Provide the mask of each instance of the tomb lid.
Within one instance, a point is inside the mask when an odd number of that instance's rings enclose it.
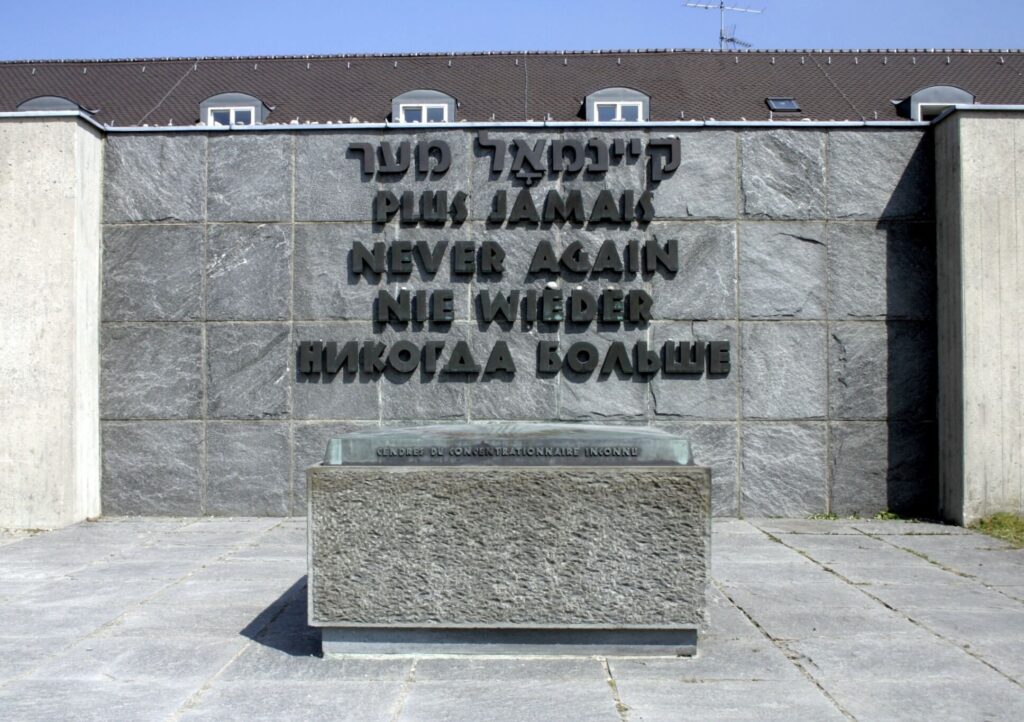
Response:
[[[348,433],[329,440],[323,465],[332,466],[461,465],[510,466],[612,466],[693,465],[690,442],[662,430],[642,427],[561,424],[551,423],[495,423],[446,425],[378,429]]]

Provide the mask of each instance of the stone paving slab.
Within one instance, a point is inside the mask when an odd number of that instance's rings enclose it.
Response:
[[[1024,552],[985,536],[946,525],[874,520],[715,520],[713,533],[712,586],[708,589],[709,625],[696,658],[365,657],[325,660],[319,657],[319,633],[306,626],[305,523],[302,519],[198,519],[132,518],[106,520],[38,534],[0,534],[0,719],[25,720],[441,720],[817,720],[1020,720],[1024,711]]]

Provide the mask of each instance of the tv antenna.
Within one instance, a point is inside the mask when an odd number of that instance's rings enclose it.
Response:
[[[726,5],[724,0],[720,0],[717,4],[690,2],[686,3],[686,7],[709,10],[718,9],[720,13],[720,50],[733,49],[738,47],[749,48],[752,44],[735,37],[735,26],[731,27],[728,33],[726,32],[725,19],[726,12],[735,12],[755,14],[762,14],[763,10]]]

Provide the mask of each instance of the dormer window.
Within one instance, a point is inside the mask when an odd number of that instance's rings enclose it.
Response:
[[[647,121],[649,117],[650,97],[634,89],[618,87],[599,90],[587,96],[585,102],[585,116],[587,121],[592,122],[610,123],[619,122],[636,122]]]
[[[391,121],[399,123],[445,123],[454,121],[457,103],[454,98],[440,91],[427,89],[420,89],[406,92],[394,98],[392,102]]]
[[[898,113],[902,116],[915,121],[925,121],[932,120],[949,108],[959,104],[975,104],[975,96],[968,91],[954,86],[931,86],[919,90],[902,100],[893,100]]]
[[[202,102],[200,106],[200,123],[210,126],[249,126],[261,124],[272,110],[258,98],[244,93],[223,93],[211,97]]]
[[[448,121],[447,113],[448,109],[447,105],[435,104],[401,104],[399,110],[400,122],[407,123],[439,123]]]
[[[639,102],[630,101],[628,102],[601,102],[595,104],[595,109],[598,122],[634,122],[640,120],[642,112],[642,104]]]
[[[237,125],[242,126],[249,125],[253,125],[253,119],[255,116],[255,108],[251,106],[246,107],[234,107],[212,108],[208,109],[207,125],[217,125],[222,126]]]

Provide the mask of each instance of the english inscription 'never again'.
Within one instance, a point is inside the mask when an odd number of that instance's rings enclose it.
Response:
[[[555,332],[561,327],[579,332],[593,326],[606,333],[625,324],[641,329],[653,319],[654,300],[645,288],[618,286],[631,278],[674,278],[679,270],[679,242],[675,239],[604,241],[589,247],[577,239],[559,250],[549,236],[538,239],[526,268],[509,268],[507,250],[496,240],[354,242],[347,258],[353,278],[376,284],[383,275],[400,278],[417,275],[430,281],[446,267],[452,279],[472,277],[482,286],[516,274],[527,282],[554,277],[572,284],[589,277],[588,286],[562,287],[555,280],[518,289],[480,290],[472,297],[473,319],[484,332],[493,324],[506,334],[527,331]],[[507,176],[526,185],[518,190],[497,189],[491,197],[487,226],[529,227],[547,235],[551,224],[623,227],[648,225],[655,217],[655,186],[681,166],[679,138],[557,139],[498,139],[481,130],[475,137],[476,148],[489,157],[489,172],[501,178],[509,161]],[[377,340],[301,340],[297,354],[298,372],[307,375],[419,373],[426,378],[455,374],[470,379],[513,376],[520,370],[506,339],[483,344],[462,339],[384,342]],[[538,340],[533,365],[538,376],[566,373],[624,377],[727,375],[731,368],[729,341],[668,340],[655,347],[645,340],[613,341],[602,349],[588,341]],[[360,173],[394,178],[414,169],[413,181],[442,178],[452,165],[452,151],[445,140],[351,143],[349,157],[360,157]],[[465,191],[380,190],[372,196],[371,218],[379,224],[397,219],[402,226],[461,224],[468,220],[469,194]],[[397,290],[378,289],[371,316],[381,329],[399,332],[414,324],[430,324],[430,330],[450,331],[455,318],[456,292],[449,288],[422,290],[403,286]],[[604,174],[617,164],[638,162],[644,157],[651,189],[613,192],[601,186]],[[575,177],[600,187],[587,204],[581,190],[533,192],[531,186],[541,178]],[[593,278],[617,284],[597,289]]]

